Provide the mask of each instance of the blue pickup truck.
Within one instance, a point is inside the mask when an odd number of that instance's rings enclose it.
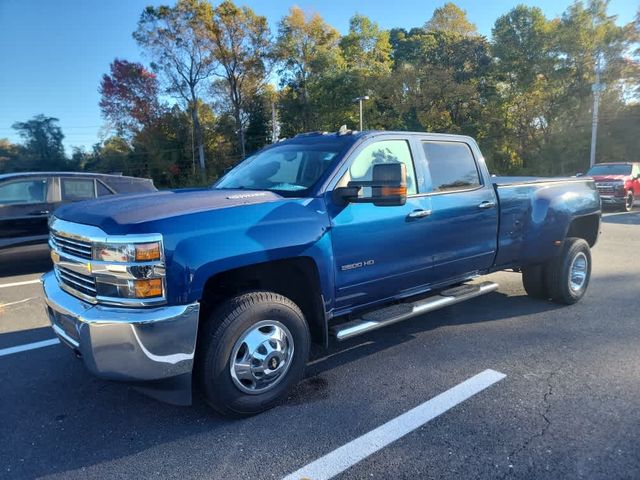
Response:
[[[103,378],[130,382],[156,398],[177,404],[191,403],[192,382],[200,385],[208,404],[226,416],[246,416],[274,406],[303,375],[312,342],[326,346],[332,339],[343,340],[493,291],[499,285],[476,278],[498,270],[511,269],[522,272],[525,291],[532,297],[572,305],[586,293],[591,271],[590,248],[597,242],[602,207],[593,180],[586,178],[547,179],[491,177],[476,142],[470,137],[440,134],[341,130],[336,133],[317,132],[299,135],[263,149],[234,168],[210,188],[107,198],[65,206],[56,211],[50,223],[50,246],[55,269],[42,277],[47,309],[55,334],[78,354],[90,370]]]

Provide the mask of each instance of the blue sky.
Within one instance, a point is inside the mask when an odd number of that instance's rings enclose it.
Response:
[[[99,97],[97,89],[101,78],[115,57],[147,63],[131,36],[141,12],[146,5],[173,2],[149,0],[0,0],[0,138],[19,140],[10,126],[17,121],[24,121],[40,113],[59,118],[65,138],[65,146],[69,155],[73,146],[84,146],[88,148],[99,140],[100,129],[104,123],[98,107]],[[369,16],[384,28],[400,27],[409,28],[422,25],[445,0],[349,0],[299,0],[245,0],[237,3],[249,6],[268,18],[273,28],[293,4],[318,13],[342,33],[348,29],[348,20],[356,12]],[[458,0],[457,4],[464,8],[481,33],[489,36],[495,19],[520,3],[541,7],[548,18],[559,16],[572,1],[568,0],[542,0],[530,1],[504,0]],[[638,0],[611,0],[609,12],[618,16],[618,24],[631,22],[639,5]]]

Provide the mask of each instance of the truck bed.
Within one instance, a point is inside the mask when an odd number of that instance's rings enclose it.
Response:
[[[600,201],[593,179],[589,177],[490,177],[498,198],[500,213],[497,252],[495,263],[497,269],[533,264],[553,256],[558,244],[556,242],[566,237],[572,219],[588,216],[599,223]]]

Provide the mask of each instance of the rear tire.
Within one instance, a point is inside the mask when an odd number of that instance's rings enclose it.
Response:
[[[578,302],[584,295],[587,289],[589,283],[591,272],[591,256],[589,244],[584,239],[576,238],[567,238],[564,243],[561,254],[557,257],[549,262],[546,267],[547,285],[548,290],[553,301],[568,305]]]
[[[525,291],[529,297],[539,299],[547,299],[550,297],[548,289],[545,269],[544,265],[539,264],[525,267],[522,268],[522,280]]]
[[[274,407],[303,376],[309,354],[310,342],[309,328],[300,309],[288,298],[272,292],[256,291],[237,296],[225,302],[213,312],[205,325],[199,344],[198,370],[201,384],[207,403],[224,416],[233,417],[246,417]]]

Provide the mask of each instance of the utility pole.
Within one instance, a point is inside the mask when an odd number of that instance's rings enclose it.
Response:
[[[591,147],[590,152],[590,168],[595,164],[597,136],[598,123],[599,107],[601,92],[605,89],[605,84],[600,83],[601,65],[601,55],[598,51],[595,68],[595,82],[592,86],[593,98],[592,125]]]
[[[279,138],[279,133],[280,129],[277,120],[277,116],[275,102],[271,102],[272,112],[272,143],[277,143]]]
[[[359,130],[363,132],[363,101],[365,100],[369,100],[370,97],[365,95],[366,96],[360,96],[354,99],[353,102],[358,102],[359,104]]]

